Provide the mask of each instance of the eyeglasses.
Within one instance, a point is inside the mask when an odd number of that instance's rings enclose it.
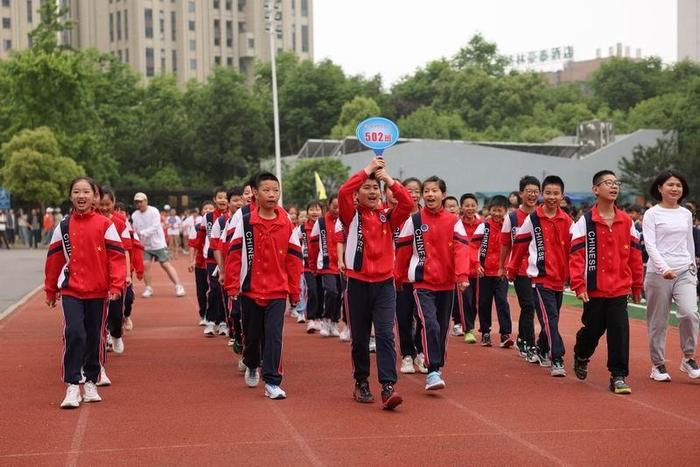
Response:
[[[528,190],[524,190],[524,193],[528,195],[538,195],[540,194],[540,190],[532,189]]]
[[[604,185],[609,188],[615,186],[619,188],[623,187],[622,186],[622,182],[618,180],[611,180],[610,179],[602,181],[595,185],[597,186]]]

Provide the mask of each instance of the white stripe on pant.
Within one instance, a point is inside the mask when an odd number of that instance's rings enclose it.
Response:
[[[695,272],[688,269],[678,272],[677,278],[672,280],[664,279],[662,275],[651,272],[647,272],[645,280],[645,289],[647,301],[647,318],[649,347],[652,364],[656,366],[664,364],[665,343],[672,298],[677,306],[676,315],[679,321],[680,348],[686,356],[694,356],[696,348],[700,318],[698,311],[696,291],[697,279]]]

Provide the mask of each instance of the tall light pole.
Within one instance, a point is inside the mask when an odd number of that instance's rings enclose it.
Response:
[[[281,22],[282,18],[282,0],[266,0],[264,5],[265,9],[266,28],[269,33],[270,50],[271,58],[272,92],[273,102],[274,137],[275,143],[275,175],[279,179],[281,188],[282,179],[281,166],[281,153],[280,140],[279,117],[277,85],[276,66],[276,54],[277,50],[276,43],[277,36],[282,30]],[[283,205],[283,193],[281,189],[280,194],[279,204]]]

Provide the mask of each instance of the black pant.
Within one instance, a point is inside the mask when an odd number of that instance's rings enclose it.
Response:
[[[342,286],[339,274],[321,274],[322,285],[324,292],[324,305],[322,317],[336,323],[340,320],[340,307],[342,298],[341,294]]]
[[[545,353],[551,352],[551,359],[559,359],[565,355],[565,347],[558,328],[559,316],[563,298],[563,292],[545,288],[540,285],[536,285],[533,289],[536,310],[545,327],[545,335],[541,333],[537,343],[539,348],[540,352]]]
[[[10,249],[10,246],[8,242],[6,231],[4,231],[0,230],[0,247],[4,246],[6,249]]]
[[[106,310],[106,299],[82,299],[63,295],[62,300],[62,306],[64,317],[64,341],[63,374],[64,382],[68,384],[79,384],[82,368],[88,381],[97,383],[100,372],[100,365],[104,357],[102,341]]]
[[[607,331],[607,342],[608,354],[607,367],[613,377],[618,376],[626,377],[629,373],[629,320],[627,312],[627,295],[611,298],[591,298],[588,303],[584,303],[582,318],[583,327],[577,332],[574,353],[577,357],[588,359],[592,356],[602,335]]]
[[[125,291],[123,291],[118,300],[110,300],[108,304],[108,312],[107,325],[110,335],[114,338],[121,338],[123,334],[124,309],[125,297]]]
[[[469,286],[462,292],[457,295],[456,299],[457,301],[456,306],[460,315],[460,322],[462,325],[465,332],[475,329],[475,324],[477,312],[476,300],[477,288],[477,283],[478,279],[474,278],[469,278]]]
[[[311,272],[303,272],[304,276],[307,294],[306,313],[306,320],[317,320],[321,318],[321,303],[319,295],[319,291],[321,287],[320,280],[321,282],[320,276],[317,275]]]
[[[515,276],[514,285],[520,309],[518,328],[518,333],[519,337],[527,346],[531,346],[535,345],[535,337],[534,320],[535,310],[532,284],[530,278],[526,276]],[[541,330],[540,335],[544,334],[544,325],[540,320]]]
[[[32,247],[36,249],[41,242],[41,230],[37,229],[33,229],[31,232],[32,235],[30,241]]]
[[[124,317],[131,317],[132,307],[135,299],[135,295],[133,289],[133,285],[131,284],[127,286],[124,297]]]
[[[508,282],[503,278],[491,276],[486,276],[478,279],[478,311],[481,333],[490,333],[492,321],[492,303],[495,301],[499,326],[499,333],[502,335],[512,333],[512,325],[509,305],[507,300],[508,288]]]
[[[209,286],[208,281],[207,269],[203,268],[195,267],[194,271],[195,275],[195,280],[197,295],[197,299],[199,310],[199,314],[200,318],[204,318],[206,313],[207,305],[207,294]]]
[[[262,371],[262,378],[267,384],[280,385],[282,380],[281,361],[283,328],[286,299],[277,299],[269,300],[266,306],[258,305],[254,300],[240,295],[242,316],[243,346],[243,362],[249,368],[254,369],[259,367],[261,350],[261,344],[263,344],[262,357],[263,362]]]
[[[413,285],[410,283],[403,283],[401,290],[396,292],[396,317],[400,347],[401,357],[410,356],[415,358],[417,353],[423,353],[422,336],[422,331],[423,327],[421,319],[414,319],[417,315],[416,304],[413,294]]]
[[[241,300],[233,300],[229,297],[227,300],[228,308],[227,318],[227,322],[229,329],[229,337],[233,338],[240,342],[242,338],[241,313]]]
[[[213,276],[212,274],[216,268],[216,264],[207,264],[207,269],[208,287],[207,298],[206,317],[207,321],[212,322],[217,325],[225,321],[224,300],[221,286],[218,281],[218,276]]]
[[[346,310],[348,316],[352,339],[352,348],[351,352],[354,369],[354,377],[356,381],[365,381],[370,375],[370,365],[369,342],[372,325],[374,324],[376,343],[376,356],[379,382],[383,384],[388,383],[394,384],[397,380],[396,355],[393,326],[395,319],[395,309],[396,299],[393,279],[374,283],[348,278]]]
[[[454,291],[434,291],[423,289],[415,289],[414,294],[419,317],[423,324],[423,342],[425,349],[425,363],[429,371],[437,371],[444,366],[447,340],[447,336],[453,302]]]

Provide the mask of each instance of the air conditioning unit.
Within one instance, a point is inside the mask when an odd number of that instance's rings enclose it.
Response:
[[[588,153],[603,147],[615,141],[614,126],[612,122],[599,120],[583,121],[577,125],[577,130],[576,141],[579,146],[589,149]]]

